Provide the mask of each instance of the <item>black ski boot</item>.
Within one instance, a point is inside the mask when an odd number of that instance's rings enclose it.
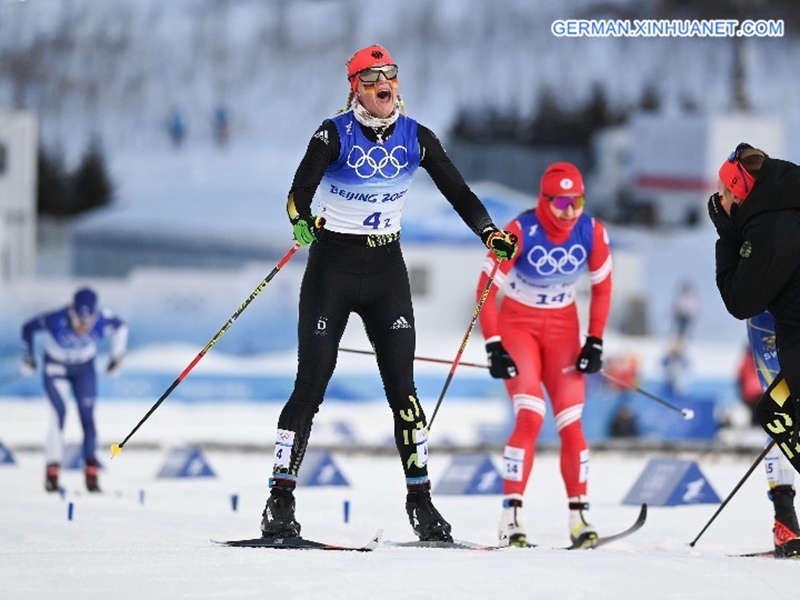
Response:
[[[412,528],[421,541],[435,541],[452,542],[451,526],[442,516],[434,506],[429,492],[413,492],[407,494],[406,511]]]
[[[59,492],[59,463],[49,463],[46,468],[46,473],[45,488],[47,492]]]
[[[96,460],[89,460],[85,468],[85,482],[87,490],[92,493],[100,493],[101,491],[98,480],[99,464]]]
[[[263,519],[261,525],[262,537],[274,538],[281,537],[300,537],[301,525],[295,520],[295,500],[292,490],[285,489],[280,487],[273,487],[262,515]]]
[[[795,510],[793,500],[796,492],[791,485],[780,485],[772,489],[769,494],[774,506],[775,520],[773,529],[775,553],[775,558],[787,558],[800,559],[800,528]]]

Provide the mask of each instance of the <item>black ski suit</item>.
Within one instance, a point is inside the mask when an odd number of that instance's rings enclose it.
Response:
[[[417,434],[426,430],[427,422],[414,383],[415,328],[409,280],[397,235],[381,236],[347,234],[323,229],[311,247],[300,293],[298,339],[298,371],[294,389],[279,418],[278,429],[295,433],[288,469],[275,467],[273,474],[276,478],[296,476],[306,450],[313,418],[319,409],[336,364],[339,343],[350,314],[355,312],[362,318],[367,335],[374,348],[386,396],[394,416],[394,436],[408,484],[427,482],[427,457],[417,456]],[[417,136],[420,152],[419,166],[424,167],[441,192],[476,235],[493,223],[484,206],[467,185],[432,132],[419,124]],[[290,195],[290,217],[293,208],[299,215],[311,215],[312,199],[326,171],[340,155],[340,135],[332,121],[325,121],[314,134],[295,175]],[[364,135],[374,144],[379,138],[372,129],[359,124]],[[381,134],[388,141],[395,128],[393,124]]]
[[[797,439],[800,396],[800,167],[790,162],[774,159],[766,159],[758,175],[755,185],[746,200],[732,211],[729,227],[722,227],[716,246],[716,278],[719,291],[730,314],[739,319],[751,318],[767,310],[774,315],[778,358],[781,370],[760,400],[756,409],[759,421],[790,461],[796,470],[800,471],[800,446]]]

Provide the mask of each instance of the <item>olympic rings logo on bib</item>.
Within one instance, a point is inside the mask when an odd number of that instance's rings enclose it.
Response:
[[[384,146],[372,146],[366,153],[360,145],[355,145],[348,154],[347,163],[360,178],[367,179],[379,174],[386,179],[392,179],[398,176],[403,168],[408,166],[407,148],[401,145],[394,147],[389,153]]]
[[[551,275],[557,272],[563,274],[571,274],[576,272],[583,264],[586,261],[587,255],[586,249],[581,245],[575,244],[568,249],[561,247],[555,247],[548,251],[547,249],[540,245],[534,246],[529,252],[527,256],[528,262],[536,269],[537,273],[543,276]]]

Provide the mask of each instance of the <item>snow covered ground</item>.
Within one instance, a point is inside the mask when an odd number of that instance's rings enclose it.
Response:
[[[574,552],[550,549],[567,543],[567,514],[556,454],[540,454],[527,495],[525,521],[531,538],[543,548],[486,552],[380,547],[370,554],[225,548],[211,544],[211,539],[257,536],[271,457],[262,453],[207,451],[204,455],[216,478],[157,479],[167,453],[130,447],[112,461],[103,453],[102,495],[86,495],[79,470],[63,472],[64,498],[43,491],[43,456],[37,451],[16,452],[17,465],[0,465],[0,597],[13,599],[244,598],[330,599],[338,598],[398,600],[451,597],[469,600],[507,597],[609,600],[724,598],[749,599],[784,592],[797,584],[797,562],[731,557],[727,554],[770,548],[771,506],[765,496],[765,477],[757,470],[692,550],[688,545],[715,511],[716,505],[651,507],[648,523],[637,534],[597,551]],[[343,544],[363,544],[379,528],[389,540],[410,540],[413,536],[404,514],[402,477],[396,457],[337,453],[332,458],[350,483],[350,487],[306,487],[298,492],[298,516],[306,536]],[[635,517],[638,509],[621,503],[649,458],[638,454],[595,453],[592,460],[591,517],[602,533],[625,528]],[[500,502],[498,495],[439,496],[436,504],[453,525],[456,537],[488,544],[493,543]],[[691,456],[720,496],[725,497],[750,465],[751,457]],[[452,457],[434,452],[430,468],[435,486]],[[18,423],[37,438],[42,422]],[[125,431],[131,423],[123,417],[109,425]],[[350,502],[350,520],[344,522],[343,502]],[[232,509],[232,494],[238,497],[237,511]]]

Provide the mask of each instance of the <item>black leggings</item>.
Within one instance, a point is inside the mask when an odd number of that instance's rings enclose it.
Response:
[[[781,370],[758,402],[755,408],[756,414],[761,425],[794,467],[796,471],[800,472],[800,432],[797,427],[800,422],[798,411],[798,394],[796,390],[800,390],[800,343],[787,350],[779,351],[778,359],[781,365]]]
[[[278,427],[295,433],[288,474],[297,475],[307,446],[313,419],[323,401],[325,392],[336,365],[339,344],[350,314],[355,313],[361,317],[375,353],[386,396],[394,416],[394,436],[407,479],[427,478],[427,456],[419,455],[428,450],[425,445],[418,454],[416,444],[423,439],[427,425],[422,407],[417,397],[413,374],[415,331],[409,279],[398,240],[376,248],[367,246],[366,236],[346,235],[323,231],[319,240],[312,245],[300,292],[298,335],[298,369],[294,389],[279,418]],[[286,469],[276,469],[275,474],[286,473]]]

